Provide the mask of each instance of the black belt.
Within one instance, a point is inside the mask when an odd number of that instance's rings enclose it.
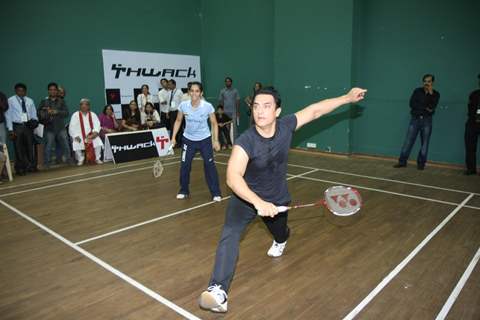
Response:
[[[412,117],[418,119],[422,119],[431,117],[431,115],[412,115]]]

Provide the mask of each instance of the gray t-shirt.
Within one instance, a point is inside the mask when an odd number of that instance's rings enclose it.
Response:
[[[288,190],[286,177],[287,171],[288,152],[291,144],[292,137],[297,125],[297,119],[295,115],[291,114],[278,119],[276,123],[276,130],[274,136],[270,138],[263,138],[257,131],[255,126],[251,127],[242,134],[234,143],[241,147],[247,153],[249,160],[244,176],[244,178],[249,188],[265,201],[271,202],[276,205],[287,205],[291,200]]]
[[[223,88],[220,92],[219,98],[218,98],[220,105],[221,103],[224,107],[224,112],[225,112],[230,115],[236,113],[236,104],[237,100],[240,100],[240,96],[238,90],[234,88]]]

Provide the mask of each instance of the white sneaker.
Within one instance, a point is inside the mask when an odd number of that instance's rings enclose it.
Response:
[[[221,196],[214,196],[213,199],[213,201],[217,202],[221,202],[222,198]]]
[[[215,312],[220,312],[224,313],[227,312],[227,295],[225,291],[221,289],[221,285],[214,285],[207,288],[207,290],[202,293],[199,300],[199,304],[201,308],[209,310]]]
[[[284,243],[278,243],[274,240],[271,247],[270,248],[267,253],[268,256],[273,257],[278,257],[282,256],[283,252],[285,249],[287,242],[286,240]]]
[[[188,196],[189,195],[179,193],[178,195],[177,193],[176,199],[182,200],[187,198]]]
[[[77,164],[77,166],[82,166],[84,162],[85,161],[78,161]]]
[[[99,160],[96,160],[96,164],[101,165],[99,164],[103,164],[103,161]]]

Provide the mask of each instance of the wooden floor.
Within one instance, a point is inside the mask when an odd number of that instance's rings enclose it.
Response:
[[[447,319],[480,319],[480,264],[475,265],[469,277],[461,276],[480,254],[480,176],[463,176],[460,170],[427,167],[422,173],[413,166],[403,169],[392,169],[390,161],[342,158],[292,151],[290,157],[289,186],[293,199],[298,202],[315,201],[327,187],[339,184],[356,186],[365,201],[360,221],[348,226],[333,225],[319,208],[291,212],[289,222],[292,232],[284,256],[275,260],[265,256],[272,239],[260,220],[249,227],[241,244],[239,261],[229,296],[229,311],[226,315],[212,314],[198,308],[197,299],[208,282],[228,200],[213,204],[203,177],[202,161],[194,161],[191,180],[191,198],[185,201],[174,200],[178,190],[179,156],[166,158],[164,175],[158,179],[153,178],[151,170],[152,161],[142,161],[115,166],[111,164],[93,167],[61,168],[17,178],[13,183],[0,184],[0,319],[358,319],[435,319],[442,309]],[[225,184],[227,154],[216,156],[224,197],[230,194]],[[449,300],[455,287],[461,290]]]

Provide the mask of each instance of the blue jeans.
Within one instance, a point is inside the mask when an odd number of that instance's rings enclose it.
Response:
[[[66,162],[68,163],[72,161],[71,159],[70,148],[68,142],[67,133],[65,128],[56,133],[53,131],[44,131],[45,145],[45,166],[49,166],[51,158],[51,154],[56,148],[56,142],[60,143],[59,144]]]
[[[421,145],[417,158],[417,165],[421,167],[425,166],[427,160],[427,156],[428,152],[429,142],[432,130],[432,116],[422,117],[416,117],[412,116],[408,129],[406,137],[402,148],[399,160],[399,164],[406,165],[408,159],[412,148],[414,144],[419,133],[420,133]]]
[[[197,151],[199,151],[203,159],[205,177],[212,196],[221,196],[221,191],[220,191],[218,174],[216,168],[213,155],[213,149],[211,139],[211,137],[198,141],[192,141],[182,136],[182,156],[180,174],[180,193],[189,195],[189,186],[191,166],[194,157]]]

